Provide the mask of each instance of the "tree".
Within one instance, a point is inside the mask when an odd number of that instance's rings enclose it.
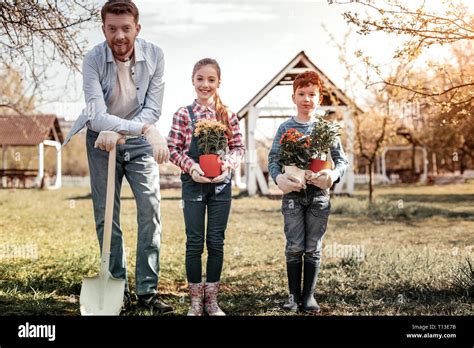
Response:
[[[22,79],[19,72],[15,70],[10,66],[6,66],[4,70],[0,71],[0,81],[3,81],[0,85],[0,114],[18,114],[30,112],[34,109],[34,96],[26,97]]]
[[[374,32],[383,32],[405,38],[402,45],[394,52],[393,59],[397,61],[397,65],[408,65],[415,62],[429,47],[458,43],[468,43],[474,39],[474,17],[465,4],[460,0],[445,0],[438,2],[438,6],[442,7],[441,11],[430,10],[428,6],[434,2],[424,1],[390,0],[374,2],[373,0],[357,0],[355,3],[358,8],[366,10],[365,14],[361,14],[361,11],[346,11],[343,15],[347,22],[356,26],[360,35],[368,35]],[[474,98],[474,75],[463,75],[456,79],[452,79],[445,75],[442,65],[432,62],[426,65],[431,68],[434,74],[443,75],[446,79],[446,83],[442,87],[438,85],[425,85],[401,75],[398,79],[384,77],[381,72],[380,64],[373,62],[371,58],[364,56],[364,60],[369,68],[373,70],[381,81],[377,81],[372,83],[381,83],[410,91],[412,99],[417,97],[430,98],[432,102],[436,103],[443,107],[443,111],[447,112],[452,108],[463,108],[465,115],[471,115]],[[364,52],[358,51],[359,56],[363,56]]]
[[[356,132],[356,144],[360,158],[364,160],[368,167],[369,177],[369,204],[371,204],[373,199],[374,183],[373,173],[375,161],[390,137],[390,133],[392,129],[393,124],[389,114],[380,114],[375,108],[363,114],[354,114],[354,121]]]
[[[323,26],[330,41],[337,49],[339,53],[338,58],[343,75],[344,85],[344,92],[354,100],[357,99],[364,104],[366,110],[364,113],[360,113],[355,109],[355,105],[351,105],[355,131],[355,151],[359,158],[368,166],[369,178],[369,205],[373,203],[374,181],[373,174],[375,161],[380,154],[387,142],[395,136],[395,123],[393,115],[386,111],[389,109],[386,106],[390,101],[398,97],[393,89],[387,88],[383,90],[378,90],[373,86],[366,90],[365,85],[368,76],[362,76],[358,67],[363,63],[360,59],[352,55],[353,59],[348,51],[348,43],[353,32],[349,29],[344,36],[343,40],[339,43],[331,33]]]
[[[439,103],[432,103],[432,98],[417,98],[416,103],[420,105],[419,112],[414,121],[405,123],[406,130],[412,143],[423,146],[431,153],[429,157],[433,174],[438,174],[438,170],[446,171],[463,170],[472,166],[474,151],[474,131],[472,119],[472,105],[451,105],[447,108],[450,103],[450,99],[447,95],[439,98]],[[406,75],[412,83],[431,87],[436,86],[444,88],[458,82],[466,76],[474,76],[473,46],[471,42],[458,42],[450,46],[449,54],[442,63],[442,74],[434,74],[430,71],[420,67]],[[469,91],[465,89],[458,89],[457,94],[461,98],[467,99]],[[404,89],[397,88],[408,96],[411,92]]]
[[[86,23],[98,18],[98,10],[95,4],[91,1],[70,0],[66,1],[46,0],[39,1],[33,0],[1,0],[0,5],[0,18],[1,22],[0,29],[0,70],[6,70],[13,69],[18,71],[25,80],[31,81],[30,85],[26,87],[25,93],[32,95],[38,95],[41,91],[41,83],[45,81],[47,69],[54,63],[58,62],[75,71],[80,71],[79,63],[83,56],[86,42],[79,39],[80,30],[84,28]],[[13,109],[22,110],[22,103],[16,103],[18,96],[6,104]]]

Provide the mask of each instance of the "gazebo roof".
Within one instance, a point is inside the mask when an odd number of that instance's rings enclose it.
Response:
[[[346,106],[350,105],[354,107],[356,111],[362,113],[363,111],[338,87],[308,58],[304,51],[301,51],[271,80],[237,113],[239,119],[246,117],[250,108],[258,104],[271,90],[277,86],[291,85],[298,74],[308,70],[314,70],[322,80],[325,92],[323,98],[322,105],[332,105],[331,99],[328,93],[331,93],[338,103],[337,105]]]
[[[19,116],[0,116],[0,145],[25,146],[33,146],[38,145],[45,140],[53,140],[63,143],[63,137],[57,116],[52,115],[23,115]]]

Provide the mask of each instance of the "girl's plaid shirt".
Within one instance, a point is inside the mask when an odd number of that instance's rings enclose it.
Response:
[[[168,147],[170,151],[170,161],[174,164],[181,168],[182,171],[188,173],[195,161],[186,155],[191,143],[193,130],[190,116],[186,107],[181,107],[174,115],[170,132],[168,136]],[[231,166],[234,169],[238,168],[245,153],[245,148],[241,131],[240,132],[239,121],[236,114],[232,112],[229,118],[232,134],[232,138],[228,140],[228,150],[225,159]],[[214,105],[207,107],[201,105],[195,100],[192,105],[192,109],[196,119],[196,122],[201,119],[216,119],[216,115]]]

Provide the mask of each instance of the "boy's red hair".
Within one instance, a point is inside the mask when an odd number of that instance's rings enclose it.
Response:
[[[321,103],[323,99],[323,89],[322,82],[317,73],[313,71],[306,71],[302,73],[298,75],[297,75],[293,83],[293,93],[295,93],[298,88],[301,88],[306,87],[310,85],[314,85],[318,87],[320,98],[319,102]]]

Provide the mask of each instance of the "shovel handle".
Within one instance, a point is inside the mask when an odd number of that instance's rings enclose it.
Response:
[[[109,153],[108,168],[107,185],[106,202],[105,213],[104,228],[102,249],[101,258],[101,272],[109,272],[110,255],[111,239],[112,231],[113,215],[114,207],[115,185],[115,178],[116,156],[116,147],[115,145]]]

